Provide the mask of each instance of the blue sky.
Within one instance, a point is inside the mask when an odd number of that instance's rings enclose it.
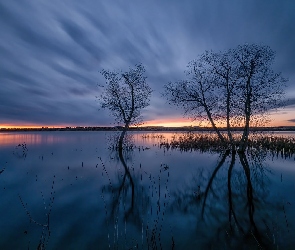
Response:
[[[14,125],[85,126],[105,126],[114,125],[114,120],[107,110],[100,110],[95,97],[100,94],[97,85],[105,82],[100,72],[102,69],[125,70],[141,62],[146,68],[147,81],[154,90],[149,108],[143,111],[143,120],[148,124],[181,125],[183,121],[192,122],[183,118],[182,111],[170,106],[161,96],[164,84],[170,81],[175,81],[185,78],[183,71],[188,63],[206,50],[223,51],[241,44],[254,43],[270,46],[276,53],[274,69],[290,80],[286,89],[287,107],[273,116],[273,125],[295,125],[295,1],[257,0],[244,1],[240,0],[185,0],[181,1],[173,0],[125,1],[121,0],[107,1],[73,1],[44,1],[24,0],[20,1],[0,1],[0,8],[0,85],[0,126]]]

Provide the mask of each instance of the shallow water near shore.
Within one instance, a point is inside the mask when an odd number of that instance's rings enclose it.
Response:
[[[160,147],[160,143],[169,141],[175,133],[167,132],[138,132],[128,133],[133,146],[123,152],[126,169],[117,152],[113,150],[115,132],[57,132],[28,132],[0,133],[0,249],[37,249],[39,245],[47,249],[238,249],[293,249],[295,245],[295,155],[286,158],[275,154],[254,152],[243,155],[227,155],[207,152],[170,150]],[[295,133],[281,133],[282,136],[295,136]]]

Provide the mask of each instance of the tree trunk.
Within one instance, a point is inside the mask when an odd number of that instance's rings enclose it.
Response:
[[[247,148],[249,132],[250,121],[251,113],[251,102],[252,90],[250,85],[250,81],[252,76],[252,74],[251,72],[249,77],[248,77],[246,89],[246,94],[245,111],[244,109],[245,115],[245,124],[243,133],[242,137],[240,141],[239,150],[239,152],[245,152],[246,148]]]
[[[250,114],[248,115],[246,115],[246,120],[244,129],[242,137],[240,141],[239,148],[239,152],[245,152],[246,149],[248,144],[249,131],[250,129],[249,130],[250,120]]]
[[[204,108],[208,118],[214,130],[217,134],[222,143],[224,144],[225,142],[224,138],[217,127],[216,126],[214,122],[210,111],[206,102],[205,94],[202,83],[200,81],[199,86],[200,84],[201,96],[201,101],[198,102],[204,107],[202,108]]]
[[[227,113],[226,115],[227,129],[228,137],[230,141],[232,148],[232,150],[234,150],[233,137],[232,137],[230,121],[230,104],[231,94],[231,90],[229,89],[229,85],[228,80],[229,82],[228,75],[226,79],[227,83],[227,91],[226,106],[226,110],[227,108],[226,113]]]
[[[209,120],[214,130],[217,134],[222,143],[225,143],[224,137],[222,135],[219,130],[216,126],[214,122],[210,112],[206,104],[204,107],[207,114]]]
[[[118,144],[118,147],[119,151],[123,149],[123,144],[124,138],[126,133],[129,128],[129,123],[126,123],[124,128],[122,132],[121,133]]]
[[[125,135],[127,131],[128,130],[124,128],[124,129],[121,133],[118,143],[118,150],[120,151],[121,150],[122,152],[123,148],[123,142]]]
[[[245,122],[244,131],[242,137],[240,141],[239,150],[239,152],[245,152],[246,149],[248,144],[249,128],[250,124],[251,110],[251,104],[252,92],[251,81],[253,74],[253,73],[255,66],[254,62],[252,60],[251,65],[251,67],[249,75],[247,79],[246,88],[246,92],[245,111],[244,109],[245,115]]]

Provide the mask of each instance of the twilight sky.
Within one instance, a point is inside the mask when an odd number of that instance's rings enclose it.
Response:
[[[102,1],[57,0],[45,1],[23,0],[21,1],[0,1],[0,127],[15,126],[103,126],[114,125],[114,120],[107,110],[100,110],[95,97],[100,94],[97,85],[105,82],[100,73],[101,69],[125,70],[141,62],[146,68],[147,81],[154,91],[152,95],[151,104],[142,114],[146,125],[198,125],[183,117],[182,111],[168,105],[160,95],[166,82],[184,79],[184,71],[188,63],[206,50],[222,51],[247,43],[254,43],[270,46],[276,53],[274,69],[282,73],[289,80],[286,92],[288,106],[274,115],[272,125],[295,125],[295,0],[278,1],[274,0],[181,0],[127,0]]]

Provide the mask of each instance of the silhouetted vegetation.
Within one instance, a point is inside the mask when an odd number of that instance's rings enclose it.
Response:
[[[243,132],[239,139],[238,150],[242,152],[246,150],[248,142],[250,127],[262,126],[266,124],[269,111],[282,106],[283,87],[286,80],[279,73],[275,73],[271,68],[274,58],[274,53],[269,47],[252,44],[253,45],[245,45],[223,52],[206,51],[195,60],[190,62],[186,71],[187,79],[172,83],[168,83],[165,87],[165,95],[170,103],[182,108],[186,114],[197,120],[208,121],[216,133],[220,141],[228,146],[236,144],[233,140],[232,130],[236,127],[243,127]],[[221,133],[219,128],[225,125],[227,129],[227,135]]]
[[[168,149],[179,149],[185,151],[198,150],[202,152],[222,152],[227,150],[227,144],[221,141],[220,138],[213,133],[194,133],[190,132],[185,134],[179,135],[175,135],[170,142],[162,142],[159,146]],[[291,137],[282,137],[270,135],[261,134],[259,135],[250,135],[248,141],[246,150],[258,150],[259,152],[266,151],[274,155],[275,154],[280,155],[284,157],[292,157],[295,153],[295,138]],[[240,142],[240,138],[237,134],[233,134],[232,138],[232,142],[227,141],[233,145],[233,149],[237,151]]]
[[[112,115],[113,115],[118,123],[124,123],[124,128],[118,142],[118,149],[122,148],[123,144],[123,140],[126,132],[131,124],[139,124],[141,121],[141,110],[149,105],[152,90],[146,82],[147,77],[143,75],[145,71],[143,64],[137,64],[134,69],[130,68],[130,70],[124,73],[106,70],[102,70],[101,73],[106,80],[106,85],[102,86],[103,90],[101,94],[98,99],[102,108],[106,108],[110,110]]]

